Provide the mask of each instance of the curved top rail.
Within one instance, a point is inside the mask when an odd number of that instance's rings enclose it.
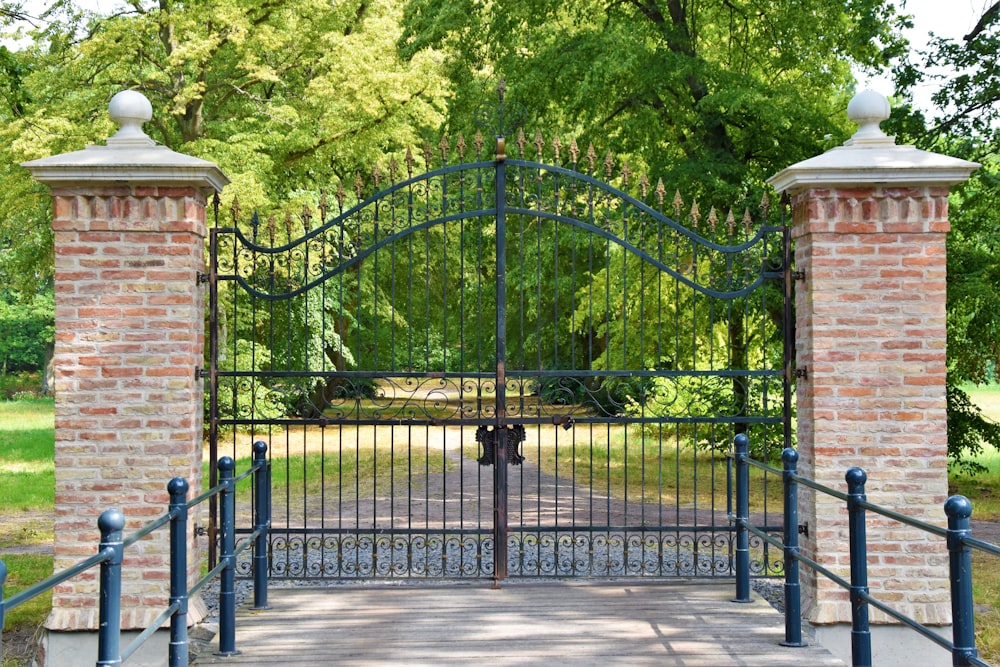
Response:
[[[248,294],[266,301],[287,300],[303,294],[351,268],[381,249],[417,232],[456,221],[495,217],[500,213],[527,216],[569,225],[603,238],[661,271],[685,286],[713,298],[732,299],[752,293],[770,275],[765,266],[746,274],[746,285],[733,289],[717,289],[684,275],[687,264],[682,262],[672,266],[629,239],[628,224],[633,215],[643,221],[639,227],[656,229],[660,239],[665,230],[693,247],[730,256],[746,252],[761,242],[769,232],[779,231],[781,227],[761,225],[752,237],[731,245],[718,243],[686,227],[623,190],[593,176],[561,166],[526,160],[510,159],[504,162],[482,161],[445,166],[397,182],[348,208],[329,221],[282,245],[268,246],[255,242],[237,227],[219,228],[216,232],[232,234],[245,251],[266,256],[295,252],[315,239],[323,243],[326,234],[340,236],[333,243],[349,243],[349,251],[334,256],[337,264],[294,288],[279,292],[262,291],[237,272],[220,278],[236,281]],[[523,181],[517,187],[521,194],[512,198],[509,188],[499,202],[488,196],[483,201],[483,192],[496,181],[485,183],[483,174],[491,176],[501,168],[534,170],[583,185],[580,189],[571,188],[572,196],[560,201],[559,192],[565,186],[556,180],[554,206],[541,205],[537,192],[528,192]],[[387,200],[407,212],[403,228],[396,231],[399,220],[393,215],[386,220],[383,229],[368,237],[364,249],[357,249],[347,225],[374,208],[373,224],[380,223],[379,206]],[[425,207],[420,216],[412,216],[415,198],[423,197],[432,182],[444,182],[439,207]],[[623,221],[626,230],[621,236],[608,227],[596,225],[595,212],[616,211],[614,219]],[[467,182],[460,178],[468,172],[476,172],[473,204],[464,208]],[[575,198],[590,215],[580,215],[570,203],[564,207],[559,202]],[[459,176],[460,189],[449,197],[447,178]],[[463,203],[460,210],[450,210],[449,204],[459,197]],[[508,185],[516,182],[516,178],[507,180]]]

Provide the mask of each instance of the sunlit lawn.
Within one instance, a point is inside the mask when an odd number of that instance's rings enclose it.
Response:
[[[0,553],[11,546],[51,544],[53,539],[51,518],[54,504],[54,424],[52,400],[0,401],[0,505],[7,520],[0,522]],[[3,591],[4,597],[8,597],[52,575],[53,559],[51,555],[8,555],[2,557],[9,573]],[[3,628],[8,634],[17,629],[31,632],[43,622],[51,607],[51,593],[46,593],[6,613]],[[7,650],[3,659],[3,667],[24,664],[25,656],[12,656]],[[30,512],[48,518],[28,520],[23,516]]]

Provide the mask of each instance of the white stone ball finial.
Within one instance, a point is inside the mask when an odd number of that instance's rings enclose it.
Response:
[[[142,131],[142,124],[152,119],[152,105],[145,96],[135,90],[125,90],[116,94],[109,103],[109,115],[120,127],[119,131],[107,141],[108,145],[123,146],[150,146],[156,144]]]
[[[886,135],[880,128],[880,123],[890,117],[891,109],[888,99],[882,94],[872,90],[866,90],[857,94],[850,102],[847,109],[849,119],[859,126],[858,130],[845,145],[872,144],[894,144],[894,138]]]

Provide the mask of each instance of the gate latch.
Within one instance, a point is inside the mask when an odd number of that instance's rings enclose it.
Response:
[[[524,459],[520,452],[520,443],[524,442],[526,438],[524,425],[516,424],[503,429],[491,428],[485,425],[479,426],[476,431],[476,440],[482,445],[482,455],[477,459],[480,465],[491,465],[494,461],[498,434],[503,433],[506,440],[507,462],[513,465],[520,465]]]

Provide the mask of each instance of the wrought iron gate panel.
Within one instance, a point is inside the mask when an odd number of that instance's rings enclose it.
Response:
[[[573,144],[564,160],[555,141],[553,162],[526,159],[523,139],[514,158],[499,139],[496,159],[484,160],[481,139],[470,163],[462,139],[454,146],[443,140],[438,159],[424,149],[424,172],[416,174],[412,155],[333,197],[314,201],[297,216],[246,222],[235,207],[232,225],[211,232],[210,415],[211,461],[221,454],[247,458],[253,439],[268,440],[276,483],[270,559],[273,576],[305,579],[596,576],[729,576],[734,545],[728,517],[725,457],[735,432],[749,431],[753,442],[778,451],[790,440],[790,301],[790,257],[786,227],[769,223],[766,207],[757,220],[682,212],[675,199],[672,218],[665,214],[665,191],[606,157],[600,179],[594,152],[582,156]],[[779,566],[762,545],[761,572]]]

